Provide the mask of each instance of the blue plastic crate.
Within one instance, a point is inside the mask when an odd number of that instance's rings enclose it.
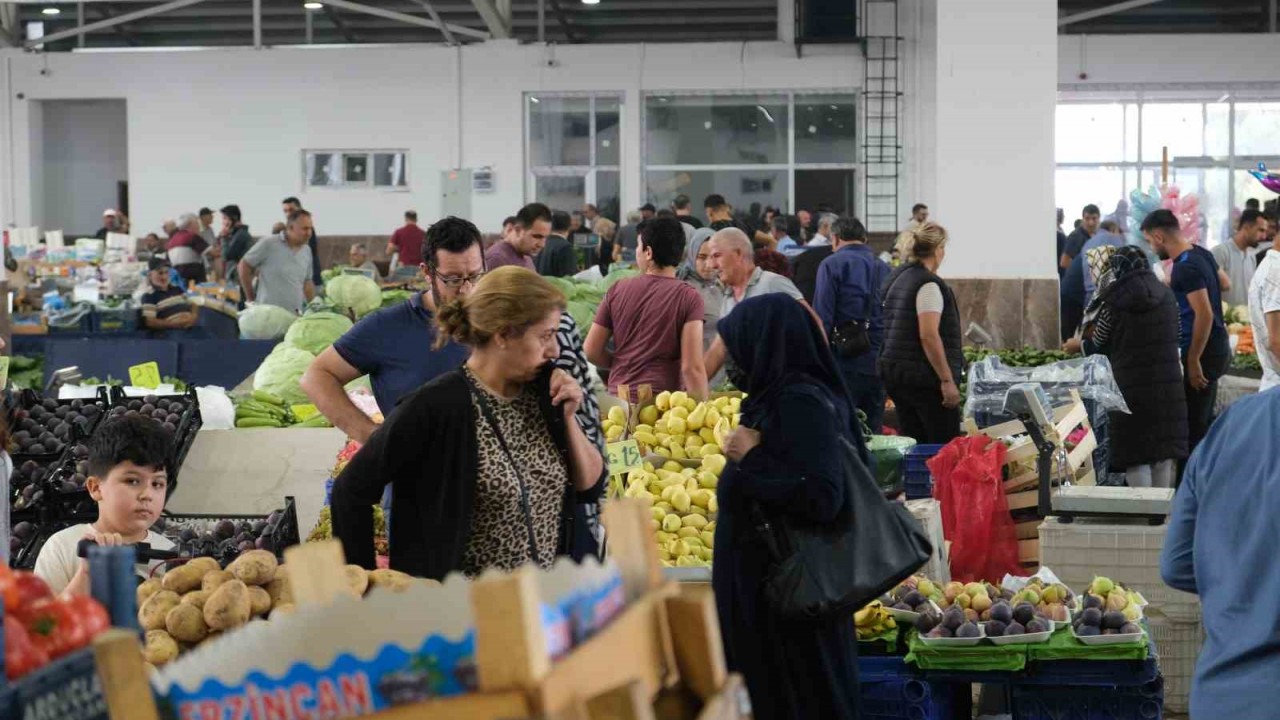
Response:
[[[933,478],[926,463],[940,452],[944,445],[917,445],[907,451],[903,459],[902,470],[905,491],[907,499],[916,499],[932,497]]]
[[[114,333],[134,332],[140,327],[140,313],[139,308],[132,306],[117,308],[95,308],[92,317],[93,332]]]
[[[1041,686],[1015,683],[1012,688],[1013,720],[1158,720],[1163,717],[1163,684],[1158,679],[1147,685],[1133,688],[1120,688]]]
[[[859,714],[865,720],[951,720],[955,715],[954,698],[958,686],[944,683],[926,681],[917,670],[906,665],[901,658],[865,658],[859,657]]]

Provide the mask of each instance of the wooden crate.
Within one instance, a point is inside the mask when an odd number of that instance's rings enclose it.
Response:
[[[1060,446],[1076,428],[1083,426],[1088,431],[1075,447],[1068,452],[1068,462],[1079,485],[1096,485],[1096,472],[1091,458],[1099,443],[1088,418],[1088,413],[1078,393],[1072,391],[1072,402],[1054,409],[1051,437]],[[1020,421],[1012,421],[985,428],[978,428],[973,418],[965,420],[965,430],[969,436],[985,435],[994,439],[1010,436],[1021,436],[1021,440],[1010,447],[1006,455],[1005,466],[1011,468],[1022,462],[1036,459],[1039,451],[1026,435],[1026,426]],[[1009,477],[1004,483],[1009,512],[1020,515],[1037,509],[1039,500],[1039,478],[1037,470],[1028,470]],[[1038,518],[1015,522],[1020,562],[1024,568],[1033,572],[1039,565],[1039,552],[1038,529],[1040,522]]]
[[[750,717],[750,705],[740,678],[727,673],[713,594],[706,588],[677,586],[663,578],[649,527],[647,506],[638,501],[614,501],[605,509],[611,547],[628,594],[628,607],[604,629],[553,664],[547,655],[532,570],[474,582],[471,595],[476,627],[476,664],[479,677],[479,692],[397,707],[367,717],[373,720],[512,720],[535,717],[550,720],[743,720]],[[293,548],[288,562],[298,604],[314,603],[341,591],[340,558],[314,563],[332,549],[315,547],[331,543],[312,543]],[[128,644],[132,651],[117,667],[113,684],[103,675],[112,720],[152,720],[158,718],[151,693],[117,693],[114,686],[138,688],[137,681],[123,682],[118,674],[138,675],[145,684],[136,636],[115,639]],[[678,698],[673,702],[657,702],[663,698]]]

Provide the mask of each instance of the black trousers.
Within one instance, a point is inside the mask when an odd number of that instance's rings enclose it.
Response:
[[[960,435],[961,407],[947,408],[942,405],[942,394],[939,385],[925,386],[906,385],[886,382],[886,389],[896,408],[901,435],[913,438],[920,444],[945,444]]]
[[[1210,384],[1204,389],[1193,389],[1187,380],[1186,364],[1184,359],[1184,381],[1188,414],[1188,448],[1191,453],[1207,433],[1212,421],[1217,395],[1218,380],[1224,375],[1229,366],[1230,355],[1204,356],[1201,360],[1201,368]]]

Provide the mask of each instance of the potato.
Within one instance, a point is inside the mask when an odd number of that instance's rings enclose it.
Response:
[[[225,583],[212,593],[204,605],[203,614],[208,628],[216,630],[228,630],[247,623],[250,617],[252,608],[247,586],[239,580],[232,580]]]
[[[196,590],[183,595],[181,599],[181,604],[190,605],[202,610],[209,597],[213,594],[212,591]]]
[[[250,550],[239,556],[227,569],[239,580],[248,585],[264,586],[273,580],[278,564],[274,554],[264,550]]]
[[[282,566],[278,570],[275,578],[265,586],[274,607],[283,604],[292,604],[294,600],[290,583],[287,575]]]
[[[413,585],[413,577],[400,571],[387,569],[378,569],[368,572],[369,581],[372,587],[385,587],[394,592],[405,592]]]
[[[179,648],[177,642],[163,629],[154,629],[146,632],[143,656],[144,661],[154,666],[161,666],[174,659],[179,655]]]
[[[273,607],[270,616],[272,619],[285,615],[292,614],[295,610],[295,605],[291,603],[283,603]]]
[[[369,574],[363,567],[356,565],[346,565],[344,569],[345,577],[347,584],[357,597],[363,596],[369,586]]]
[[[221,570],[221,566],[216,559],[209,557],[198,557],[192,559],[186,563],[186,566],[201,568],[203,574],[210,572]]]
[[[148,579],[138,586],[136,592],[137,603],[139,607],[145,604],[148,599],[162,589],[161,581],[156,579]]]
[[[165,629],[165,616],[172,608],[180,604],[180,598],[176,593],[166,590],[160,590],[151,596],[140,608],[138,618],[142,629],[149,631]]]
[[[162,588],[182,595],[193,590],[200,589],[203,576],[207,573],[201,566],[194,566],[189,563],[169,570],[164,575],[162,581]]]
[[[173,639],[186,643],[197,643],[203,640],[208,634],[208,628],[204,620],[202,609],[190,604],[180,604],[168,611],[165,620],[166,630]]]
[[[200,588],[202,590],[211,592],[228,580],[235,579],[231,572],[223,570],[215,570],[204,575]]]
[[[257,586],[248,586],[248,590],[251,608],[251,615],[257,617],[264,617],[271,610],[272,604],[270,596],[265,589]]]

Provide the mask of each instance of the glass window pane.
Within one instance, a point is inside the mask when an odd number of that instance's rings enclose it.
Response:
[[[795,146],[795,163],[856,163],[857,157],[855,96],[851,95],[821,95],[817,96],[797,96],[795,105],[796,121]]]
[[[787,207],[789,198],[788,173],[783,170],[726,170],[722,171],[647,171],[646,199],[659,207],[667,207],[676,195],[684,193],[691,198],[705,198],[708,194],[718,193],[723,195],[735,210],[751,212],[752,205],[760,205],[753,215],[760,215],[760,209],[766,206]]]
[[[529,115],[529,143],[530,161],[533,166],[580,165],[590,165],[590,100],[586,98],[560,98],[529,95],[526,104]]]
[[[405,153],[375,153],[374,158],[374,185],[380,187],[407,187],[406,158]]]
[[[1135,103],[1124,105],[1124,160],[1128,162],[1136,162],[1139,158],[1139,135],[1140,113],[1139,105]]]
[[[595,177],[595,203],[600,214],[618,224],[620,217],[620,173],[616,171],[597,170]]]
[[[307,184],[311,186],[327,186],[340,185],[342,181],[338,165],[338,155],[331,153],[306,153],[306,164]]]
[[[1119,161],[1124,157],[1124,106],[1117,104],[1064,104],[1056,107],[1055,144],[1057,162]]]
[[[567,212],[580,209],[585,204],[586,190],[585,176],[542,175],[536,177],[535,190],[535,201],[542,203],[553,209],[562,210]]]
[[[596,148],[595,165],[615,166],[619,164],[620,146],[620,104],[617,98],[603,97],[596,97],[595,102],[595,112]]]
[[[351,184],[367,184],[368,180],[368,172],[369,158],[367,154],[344,154],[343,158],[344,162],[344,178],[346,183]]]
[[[1237,103],[1235,107],[1235,152],[1237,156],[1256,155],[1280,155],[1280,103]]]
[[[1090,168],[1057,168],[1055,176],[1056,187],[1055,191],[1056,205],[1063,208],[1065,218],[1063,226],[1065,232],[1070,233],[1075,220],[1080,218],[1083,207],[1089,204],[1095,204],[1100,208],[1104,216],[1112,214],[1119,200],[1128,193],[1125,183],[1125,173],[1121,168],[1105,166]]]
[[[1177,157],[1196,157],[1204,155],[1204,112],[1202,103],[1150,103],[1142,105],[1142,157],[1144,162],[1161,162],[1162,148],[1168,146],[1170,160]]]
[[[784,164],[788,162],[788,133],[789,121],[787,98],[778,96],[651,96],[646,99],[646,165],[733,164]]]
[[[1206,105],[1205,150],[1205,155],[1225,160],[1230,156],[1230,132],[1229,128],[1230,118],[1230,103],[1211,103]]]

